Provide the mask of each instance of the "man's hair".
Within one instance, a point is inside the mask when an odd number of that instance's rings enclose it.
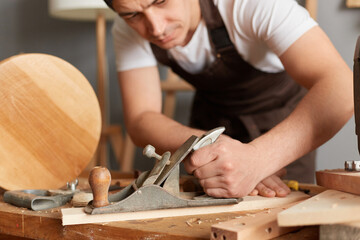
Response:
[[[113,6],[112,5],[112,0],[104,0],[105,2],[108,6],[110,8],[114,10]]]

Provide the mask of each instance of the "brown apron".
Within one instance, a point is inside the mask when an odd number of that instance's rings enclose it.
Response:
[[[159,62],[170,67],[176,73],[196,88],[192,109],[190,125],[197,128],[207,130],[223,125],[226,129],[225,134],[246,143],[258,137],[272,128],[288,116],[306,93],[305,89],[292,80],[285,71],[278,73],[269,73],[258,70],[243,60],[232,43],[218,10],[212,1],[206,0],[200,0],[201,11],[207,27],[212,48],[216,57],[216,61],[199,74],[191,74],[182,69],[166,51],[152,44],[151,46],[155,56]],[[314,183],[315,159],[315,151],[288,165],[286,179],[292,179],[307,183]]]

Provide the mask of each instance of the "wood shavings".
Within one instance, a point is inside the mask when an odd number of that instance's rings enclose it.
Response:
[[[191,218],[186,221],[193,223],[201,219],[199,218]]]
[[[249,213],[247,214],[246,215],[246,216],[253,217],[257,216],[255,214],[251,214]]]
[[[187,225],[192,227],[194,223],[199,224],[203,221],[200,220],[200,218],[192,218],[190,219],[185,222]]]
[[[93,201],[93,195],[94,194],[90,193],[81,192],[74,195],[71,202],[73,207],[85,207],[92,199]]]
[[[187,221],[185,222],[188,226],[192,227],[193,225]]]

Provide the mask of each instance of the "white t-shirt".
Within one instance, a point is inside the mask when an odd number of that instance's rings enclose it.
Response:
[[[294,0],[213,0],[219,11],[230,37],[238,52],[242,57],[246,61],[256,68],[266,72],[281,72],[284,68],[279,58],[279,56],[283,53],[302,35],[317,24],[309,15],[307,11]],[[117,71],[124,71],[132,69],[152,66],[156,66],[157,62],[150,47],[150,43],[139,35],[125,23],[121,17],[116,17],[112,30],[116,55]],[[184,47],[178,46],[169,50],[171,55],[183,69],[191,73],[196,73],[200,72],[214,61],[215,57],[210,45],[207,28],[203,19],[196,30],[190,42]]]

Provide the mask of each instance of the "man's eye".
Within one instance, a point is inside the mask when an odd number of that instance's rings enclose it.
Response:
[[[128,14],[124,16],[123,15],[124,19],[130,20],[131,19],[133,19],[139,15],[139,13],[135,12],[134,13]]]
[[[159,5],[164,3],[168,0],[157,0],[153,3]]]
[[[138,16],[140,14],[136,13],[135,13],[131,15],[130,14],[129,18],[134,18]]]

